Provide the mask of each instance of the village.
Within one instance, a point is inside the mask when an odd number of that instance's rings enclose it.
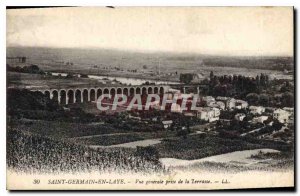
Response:
[[[150,128],[152,123],[158,124],[160,122],[164,130],[179,131],[186,131],[186,134],[191,134],[191,130],[195,130],[198,134],[200,132],[226,134],[231,137],[254,137],[258,139],[270,140],[289,143],[293,142],[294,112],[294,108],[288,107],[279,108],[251,105],[246,101],[229,97],[225,97],[219,96],[215,97],[211,96],[206,96],[198,97],[198,95],[193,93],[187,94],[181,93],[180,90],[171,89],[167,92],[168,102],[176,98],[176,103],[168,103],[165,111],[162,111],[161,102],[157,101],[152,103],[148,112],[140,112],[134,111],[128,112],[128,119],[139,122],[147,123]],[[195,96],[198,98],[197,107],[191,110],[192,101]],[[183,108],[181,105],[184,101],[185,99],[187,110]]]

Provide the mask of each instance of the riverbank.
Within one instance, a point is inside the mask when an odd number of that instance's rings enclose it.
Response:
[[[167,77],[163,75],[161,77],[158,75],[150,75],[142,73],[135,73],[111,71],[109,72],[105,71],[100,74],[101,73],[96,73],[92,71],[86,70],[68,70],[67,72],[64,70],[55,69],[53,70],[49,70],[46,72],[59,73],[65,73],[77,75],[78,74],[82,74],[96,76],[106,78],[119,78],[130,79],[143,80],[151,82],[160,82],[162,81],[174,83],[179,83],[179,75],[175,77],[176,76],[169,76]]]

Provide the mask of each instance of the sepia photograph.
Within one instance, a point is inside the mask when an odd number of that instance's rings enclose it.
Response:
[[[232,190],[285,188],[292,191],[295,187],[295,106],[294,7],[140,7],[96,6],[90,7],[6,7],[6,189],[11,190]]]

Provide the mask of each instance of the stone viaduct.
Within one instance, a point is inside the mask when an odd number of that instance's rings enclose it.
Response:
[[[58,101],[59,104],[66,104],[79,103],[96,101],[100,95],[105,94],[109,94],[113,95],[118,94],[124,94],[130,96],[132,96],[136,94],[162,94],[167,91],[170,87],[165,85],[144,85],[140,86],[131,86],[109,87],[100,87],[78,88],[53,88],[38,90],[33,90],[35,91],[39,91],[43,93],[51,99]]]

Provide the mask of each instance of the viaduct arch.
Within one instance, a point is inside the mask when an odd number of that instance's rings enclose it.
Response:
[[[102,87],[96,88],[98,87],[86,88],[74,88],[50,89],[36,90],[34,91],[39,91],[46,95],[50,99],[57,101],[59,104],[63,104],[64,105],[76,103],[91,102],[95,101],[103,94],[108,94],[112,95],[119,94],[124,94],[129,96],[133,96],[137,94],[162,94],[167,91],[170,87],[168,86],[150,86],[146,85],[148,86],[134,86],[112,87]]]

